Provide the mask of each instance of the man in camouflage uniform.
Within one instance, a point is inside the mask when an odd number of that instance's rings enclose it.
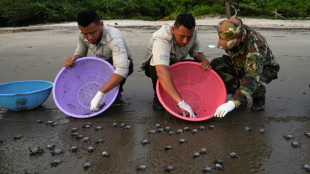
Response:
[[[211,63],[212,68],[221,76],[225,84],[228,94],[232,94],[232,96],[228,102],[223,104],[218,107],[214,115],[216,117],[224,117],[229,112],[241,105],[246,106],[247,104],[247,98],[253,98],[253,103],[250,110],[257,111],[264,110],[265,100],[265,91],[266,93],[265,85],[269,83],[274,79],[277,79],[277,74],[280,68],[278,63],[274,59],[274,57],[264,37],[257,32],[242,23],[241,19],[233,18],[220,22],[218,26],[219,41],[217,47],[225,50],[229,56],[223,55],[222,57],[214,59]]]

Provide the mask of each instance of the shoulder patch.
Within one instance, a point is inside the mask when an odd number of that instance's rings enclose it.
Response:
[[[160,54],[160,59],[165,60],[167,61],[169,58],[169,56],[165,54]]]
[[[117,52],[121,50],[120,49],[119,47],[115,45],[114,47],[113,45],[113,52]]]

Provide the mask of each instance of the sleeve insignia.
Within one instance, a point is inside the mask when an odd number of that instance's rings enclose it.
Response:
[[[115,45],[114,47],[113,45],[113,52],[117,52],[121,50],[120,49],[119,47]]]

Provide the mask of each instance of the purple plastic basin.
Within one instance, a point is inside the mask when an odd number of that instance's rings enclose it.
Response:
[[[71,68],[62,68],[56,77],[54,82],[53,93],[54,100],[57,106],[61,111],[70,116],[77,118],[86,118],[95,116],[102,113],[111,106],[117,96],[119,89],[119,85],[112,89],[112,90],[105,94],[103,99],[100,104],[103,106],[99,111],[92,113],[90,110],[90,105],[91,101],[101,87],[108,81],[115,70],[112,65],[108,62],[100,58],[94,57],[85,57],[79,59],[75,61],[75,66]]]

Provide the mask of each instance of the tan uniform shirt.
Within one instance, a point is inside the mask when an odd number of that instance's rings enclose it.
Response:
[[[87,56],[88,48],[92,51],[96,57],[102,58],[105,60],[109,61],[113,60],[113,67],[116,69],[114,73],[115,73],[124,77],[125,78],[127,77],[129,70],[130,61],[128,58],[132,59],[132,55],[127,43],[125,39],[119,30],[113,27],[104,24],[103,32],[101,40],[99,44],[92,44],[84,37],[82,33],[80,33],[78,41],[78,45],[76,49],[75,54],[77,54],[83,57]]]
[[[150,61],[150,65],[154,66],[157,65],[164,65],[169,66],[171,62],[175,63],[184,60],[189,54],[192,58],[203,52],[198,39],[197,36],[197,32],[195,28],[195,30],[192,38],[188,44],[186,46],[182,47],[178,46],[171,32],[171,25],[166,24],[162,26],[159,30],[154,33],[149,43],[145,59],[143,63],[141,68],[144,69],[144,68],[149,59]]]

